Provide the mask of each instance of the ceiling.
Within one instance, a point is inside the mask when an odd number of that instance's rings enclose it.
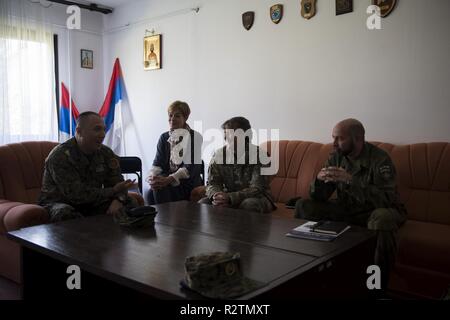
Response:
[[[117,7],[123,4],[132,2],[134,1],[126,0],[93,0],[92,2],[96,3],[100,5],[102,5],[113,8]]]
[[[128,3],[136,2],[138,0],[94,0],[90,1],[84,0],[73,0],[71,1],[82,3],[86,3],[88,4],[93,3],[97,4],[101,6],[105,6],[111,8],[115,8],[121,5]]]

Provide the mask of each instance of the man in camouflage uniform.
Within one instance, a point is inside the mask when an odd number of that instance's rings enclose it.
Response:
[[[251,127],[249,122],[246,118],[240,117],[235,117],[226,121],[222,126],[225,131],[225,136],[226,146],[216,151],[209,166],[208,173],[208,181],[206,189],[206,198],[201,199],[199,202],[219,206],[236,208],[263,213],[268,213],[275,209],[270,193],[268,176],[261,175],[260,151],[259,147],[253,145],[249,142],[251,138]],[[241,133],[242,139],[237,139]]]
[[[377,245],[375,255],[375,263],[381,268],[383,289],[386,289],[389,271],[395,260],[397,246],[396,235],[398,228],[406,219],[406,211],[403,205],[399,202],[395,180],[396,173],[395,168],[388,154],[381,149],[365,141],[365,131],[363,125],[356,119],[347,119],[338,123],[333,130],[334,147],[335,151],[329,158],[311,185],[310,193],[311,199],[305,200],[298,200],[296,204],[295,217],[313,221],[326,220],[345,221],[349,223],[366,227],[377,232]],[[337,191],[337,199],[333,201],[327,201],[334,192]]]
[[[123,212],[124,206],[131,208],[137,206],[136,200],[127,196],[127,191],[134,181],[128,180],[124,181],[121,172],[118,158],[112,150],[102,144],[105,137],[105,125],[102,118],[95,112],[83,112],[78,118],[75,137],[55,147],[46,159],[39,204],[47,209],[52,222],[106,213],[115,215]]]

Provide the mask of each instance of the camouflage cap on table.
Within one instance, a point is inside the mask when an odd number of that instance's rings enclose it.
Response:
[[[265,284],[245,277],[242,273],[240,255],[239,253],[221,252],[213,252],[208,254],[202,254],[195,256],[187,257],[185,261],[185,277],[183,285],[209,298],[221,299],[225,299],[237,297],[261,287]]]
[[[121,210],[119,214],[114,215],[114,221],[120,225],[126,227],[133,227],[131,228],[150,226],[154,224],[154,220],[157,213],[154,209],[150,211],[151,206],[147,206],[143,207],[138,208]],[[133,214],[133,209],[134,211],[141,210],[138,215]],[[144,211],[148,211],[145,214]]]

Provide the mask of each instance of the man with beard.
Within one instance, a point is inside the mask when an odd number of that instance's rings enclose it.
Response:
[[[295,217],[315,221],[323,220],[344,221],[348,223],[366,227],[377,232],[377,243],[375,255],[375,264],[379,266],[381,270],[382,289],[386,289],[389,272],[395,260],[397,245],[396,235],[399,227],[406,219],[406,211],[403,205],[399,202],[395,180],[396,173],[395,168],[388,154],[381,149],[365,141],[365,130],[362,124],[357,119],[347,119],[337,123],[332,132],[334,151],[311,184],[310,193],[311,199],[301,199],[296,202]],[[337,199],[329,201],[330,196],[337,190]]]

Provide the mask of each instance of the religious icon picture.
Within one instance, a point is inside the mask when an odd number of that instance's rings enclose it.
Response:
[[[348,13],[353,12],[353,0],[336,0],[336,15],[339,15]]]
[[[84,68],[93,69],[93,51],[91,50],[81,49],[81,67]]]
[[[161,60],[161,46],[162,34],[154,35],[144,37],[144,70],[150,70],[159,69],[162,67]]]

